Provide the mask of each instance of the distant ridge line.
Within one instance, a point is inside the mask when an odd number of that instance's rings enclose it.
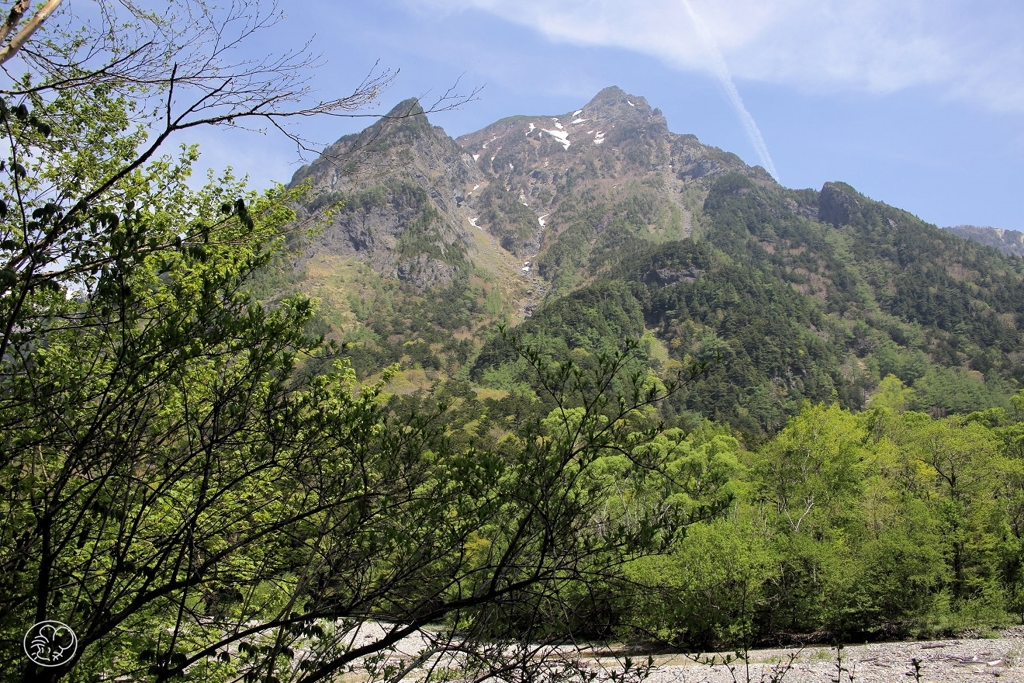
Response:
[[[959,237],[993,247],[1006,254],[1024,258],[1024,232],[988,226],[959,225],[942,228]]]

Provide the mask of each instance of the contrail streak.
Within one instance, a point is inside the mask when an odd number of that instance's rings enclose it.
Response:
[[[754,119],[745,106],[732,78],[726,62],[716,42],[704,23],[696,13],[688,0],[681,0],[691,20],[712,57],[714,72],[746,131],[765,169],[778,181],[779,177],[762,135]]]

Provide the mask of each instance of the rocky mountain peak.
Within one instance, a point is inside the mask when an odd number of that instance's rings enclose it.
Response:
[[[468,273],[467,251],[473,244],[466,231],[466,219],[458,209],[465,191],[480,175],[459,146],[439,127],[432,126],[417,99],[407,99],[395,106],[386,116],[358,134],[345,136],[333,144],[314,163],[297,171],[291,184],[308,181],[312,184],[311,200],[299,210],[300,214],[342,203],[310,247],[305,258],[354,257],[369,263],[379,274],[403,281],[420,291],[449,284],[457,275]]]
[[[615,85],[602,90],[583,107],[557,115],[535,116],[516,116],[503,119],[479,131],[459,137],[457,142],[473,154],[478,162],[481,156],[487,159],[511,147],[519,149],[530,139],[542,144],[533,146],[543,155],[549,155],[562,151],[575,155],[602,147],[616,146],[622,139],[634,140],[641,137],[652,138],[660,137],[669,133],[667,123],[660,110],[652,109],[645,98],[628,94]]]
[[[407,282],[422,292],[472,272],[471,264],[486,261],[492,270],[507,260],[514,264],[516,278],[554,272],[553,260],[544,254],[582,219],[595,231],[584,238],[589,246],[615,224],[610,235],[628,229],[660,240],[687,236],[692,228],[692,217],[714,179],[733,170],[759,178],[759,171],[746,166],[738,157],[701,144],[694,136],[671,133],[662,114],[644,99],[614,86],[603,89],[581,108],[558,115],[510,117],[455,140],[430,122],[416,98],[404,100],[365,131],[339,139],[316,162],[297,171],[292,182],[311,181],[314,197],[304,209],[311,212],[340,201],[345,203],[310,248],[310,257],[353,257],[367,262],[381,275]],[[582,206],[594,210],[601,205],[600,218],[581,217]]]
[[[585,196],[588,205],[604,202],[610,205],[625,201],[624,196],[645,196],[641,203],[648,204],[650,188],[661,188],[660,199],[653,200],[664,219],[653,231],[663,239],[666,235],[685,236],[691,229],[691,212],[699,207],[699,197],[717,177],[735,170],[761,180],[770,178],[764,172],[748,167],[737,157],[700,143],[694,136],[670,133],[665,117],[644,99],[613,86],[602,90],[582,107],[557,115],[509,117],[456,140],[468,155],[484,180],[467,188],[465,205],[476,226],[494,235],[505,249],[526,260],[534,260],[546,246],[574,220],[560,208],[564,202],[579,207],[578,199]],[[699,186],[690,193],[686,188],[694,182]]]
[[[666,133],[668,130],[667,123],[660,110],[652,109],[645,98],[629,94],[616,86],[611,86],[602,90],[579,111],[579,116],[588,117],[592,120],[604,122],[617,122],[625,125],[632,124],[652,124],[663,127]]]
[[[439,134],[439,137],[447,137],[442,129],[431,126],[427,117],[417,98],[409,98],[397,104],[383,117],[367,130],[385,136],[402,136],[408,138],[420,136],[428,136]]]
[[[397,162],[410,171],[413,167],[430,168],[447,163],[447,156],[459,153],[458,148],[442,128],[431,125],[417,98],[409,98],[394,106],[387,114],[359,133],[344,136],[325,149],[321,156],[310,165],[303,166],[293,175],[292,185],[311,177],[315,186],[328,186],[335,190],[344,185],[358,184],[363,176],[379,176],[381,171],[387,170]]]
[[[413,97],[402,101],[393,107],[384,118],[392,118],[425,115],[425,113],[417,98]]]
[[[831,224],[836,227],[850,223],[860,211],[863,198],[849,185],[839,182],[825,182],[819,195],[819,211],[818,218],[821,222]]]

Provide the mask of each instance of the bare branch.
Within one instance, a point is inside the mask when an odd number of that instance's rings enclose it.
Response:
[[[0,29],[0,44],[7,38],[20,22],[24,14],[28,9],[31,0],[17,0],[12,7],[4,24]]]
[[[0,49],[0,66],[11,59],[56,10],[63,0],[48,0],[43,6],[27,24],[21,28],[11,41],[4,48]],[[0,34],[0,40],[3,40],[20,20],[29,3],[19,0],[11,12]]]

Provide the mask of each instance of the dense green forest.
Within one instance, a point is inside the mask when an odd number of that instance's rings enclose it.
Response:
[[[1021,551],[1024,528],[1024,393],[1014,397],[1014,407],[940,418],[907,409],[915,402],[914,391],[890,374],[865,409],[855,414],[835,403],[802,403],[798,415],[756,450],[744,449],[728,427],[708,421],[663,427],[653,439],[630,451],[606,454],[594,461],[589,477],[622,482],[605,506],[609,516],[652,505],[666,526],[655,530],[658,552],[625,563],[623,575],[598,590],[592,586],[564,589],[580,602],[572,604],[576,631],[594,637],[668,643],[691,649],[771,643],[793,639],[846,640],[949,634],[970,626],[1018,623],[1024,619],[1024,576]],[[498,450],[533,418],[543,423],[557,417],[543,398],[525,387],[502,398],[478,400],[469,385],[454,382],[443,389],[454,441]],[[626,484],[638,457],[650,469],[647,475]],[[586,366],[587,355],[575,356]]]

